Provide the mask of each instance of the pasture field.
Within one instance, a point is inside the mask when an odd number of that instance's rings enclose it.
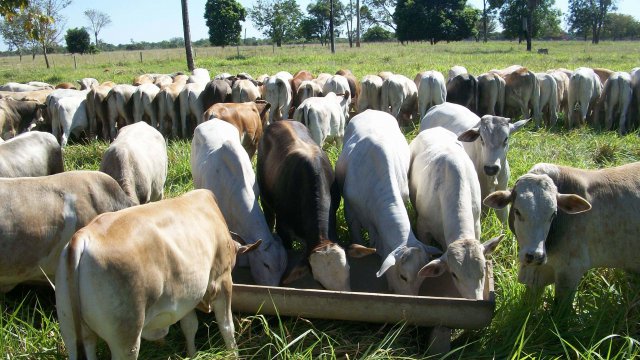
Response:
[[[455,331],[451,350],[446,359],[631,359],[640,357],[640,276],[617,270],[592,270],[581,282],[571,316],[561,317],[553,315],[553,288],[548,287],[541,299],[532,300],[525,297],[525,287],[517,282],[517,245],[514,236],[491,214],[482,220],[483,241],[505,231],[506,237],[492,256],[496,289],[496,312],[490,327],[474,331]],[[366,74],[387,70],[413,77],[418,71],[436,69],[444,73],[453,65],[464,65],[474,74],[519,63],[537,72],[557,67],[575,68],[579,66],[603,67],[627,71],[640,65],[640,42],[590,44],[579,42],[535,42],[534,47],[549,48],[549,55],[528,54],[515,42],[465,43],[431,45],[365,44],[361,49],[349,49],[342,45],[334,56],[318,46],[289,46],[273,51],[272,47],[242,48],[238,57],[236,48],[218,49],[197,49],[196,64],[213,72],[246,72],[255,75],[286,70],[292,73],[300,69],[333,73],[340,68],[350,68],[359,79]],[[427,357],[426,329],[400,324],[377,325],[296,318],[255,316],[235,313],[236,335],[242,359],[421,359]],[[547,162],[593,169],[640,161],[640,140],[637,130],[623,137],[614,132],[598,132],[586,127],[569,131],[562,129],[535,129],[530,125],[512,136],[510,143],[511,184],[535,163]],[[182,50],[143,52],[144,63],[139,63],[139,52],[102,54],[78,59],[78,70],[73,70],[73,60],[67,55],[53,55],[54,69],[44,70],[43,59],[26,57],[17,65],[17,58],[0,58],[0,82],[37,80],[55,83],[90,76],[102,81],[130,82],[134,76],[144,72],[164,72],[185,71]],[[22,358],[64,358],[66,354],[55,314],[54,294],[51,289],[20,286],[0,299],[0,357],[5,359]],[[186,140],[169,141],[169,174],[165,188],[166,197],[174,197],[193,188],[189,163],[190,143]],[[200,325],[196,342],[200,359],[225,358],[226,353],[213,316],[199,313]],[[68,145],[64,151],[66,169],[98,169],[102,154],[108,145],[101,142]],[[178,358],[185,355],[185,341],[178,326],[173,326],[165,341],[158,343],[142,342],[140,359]],[[348,243],[348,233],[341,208],[338,214],[338,230],[341,242]],[[334,164],[341,150],[332,145],[326,148]],[[103,343],[99,348],[99,358],[108,358],[108,348]],[[409,142],[418,133],[415,129],[405,133]]]

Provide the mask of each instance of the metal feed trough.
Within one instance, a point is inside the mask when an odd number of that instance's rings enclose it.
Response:
[[[380,267],[381,261],[379,257],[374,255],[358,259],[349,258],[352,292],[326,291],[309,275],[291,284],[292,287],[271,287],[254,285],[248,268],[236,267],[233,273],[233,285],[232,309],[242,313],[287,316],[393,324],[403,321],[411,325],[432,327],[428,341],[430,353],[443,353],[450,349],[451,328],[472,329],[480,329],[490,324],[495,310],[494,286],[491,261],[487,261],[487,277],[485,283],[484,300],[470,300],[462,298],[455,287],[449,272],[437,278],[426,278],[420,290],[420,296],[410,296],[389,294],[385,277],[378,278],[374,275]]]

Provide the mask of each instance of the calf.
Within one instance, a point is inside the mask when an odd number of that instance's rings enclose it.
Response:
[[[272,229],[275,221],[277,234],[283,239],[286,248],[291,248],[294,238],[299,240],[305,247],[305,255],[302,261],[286,273],[282,283],[287,284],[307,273],[310,265],[313,276],[324,287],[331,290],[350,291],[349,268],[344,249],[337,244],[336,223],[336,211],[339,205],[339,195],[334,179],[333,169],[327,156],[311,137],[306,127],[302,123],[291,121],[279,121],[267,126],[258,154],[257,165],[257,175],[263,208],[268,226]]]
[[[497,115],[502,116],[504,112],[505,92],[505,80],[500,76],[498,74],[489,72],[490,73],[485,73],[478,76],[478,113],[480,116],[485,115]]]
[[[558,105],[558,93],[557,95],[558,87],[555,78],[551,74],[543,73],[537,73],[536,76],[540,89],[539,109],[543,116],[547,126],[552,127],[556,126],[558,115],[557,117]],[[541,126],[541,119],[536,119],[536,125],[537,127]]]
[[[230,123],[236,127],[239,133],[241,141],[250,158],[252,158],[256,151],[263,134],[263,130],[266,125],[267,115],[271,104],[260,101],[256,103],[251,102],[238,104],[232,103],[220,103],[212,105],[204,114],[204,119],[209,120],[213,118],[217,118]]]
[[[346,120],[341,104],[349,93],[339,96],[332,92],[323,97],[314,97],[306,99],[295,111],[293,116],[293,120],[303,123],[309,130],[312,138],[321,148],[324,144],[325,140],[334,140],[339,148],[341,148]]]
[[[631,76],[625,72],[615,72],[606,80],[600,102],[604,104],[605,118],[605,123],[604,128],[611,131],[615,115],[619,120],[619,131],[620,135],[624,135],[629,127],[627,123],[627,115],[632,99],[632,93]]]
[[[510,119],[498,116],[486,115],[480,118],[463,106],[449,103],[445,103],[432,108],[423,119],[421,123],[420,131],[440,126],[451,131],[458,136],[458,140],[462,141],[465,150],[473,162],[479,180],[482,198],[494,191],[506,189],[510,174],[510,170],[507,158],[507,154],[509,146],[509,136],[527,123],[529,119],[519,121],[513,124],[509,123]],[[496,211],[498,218],[505,224],[507,215],[506,211]]]
[[[475,113],[477,112],[478,100],[478,85],[477,80],[473,75],[466,73],[457,75],[448,81],[446,87],[447,94],[446,99],[447,102],[458,104],[464,106]]]
[[[593,70],[589,68],[582,67],[575,70],[570,79],[569,88],[569,97],[568,101],[569,111],[567,118],[567,127],[571,129],[575,117],[578,124],[587,122],[588,117],[591,123],[598,110],[597,104],[602,92],[602,84],[599,78]]]
[[[208,312],[213,310],[227,348],[237,354],[231,310],[232,282],[231,271],[235,263],[236,254],[245,252],[247,248],[234,243],[212,193],[207,190],[195,190],[180,197],[130,208],[100,216],[76,233],[62,252],[56,274],[56,303],[62,336],[71,359],[86,356],[94,359],[97,337],[104,338],[114,359],[137,359],[142,337],[148,340],[158,340],[167,335],[170,325],[179,320],[186,339],[188,356],[193,357],[196,351],[194,340],[198,325],[195,308]]]
[[[119,130],[117,137],[105,152],[99,170],[114,178],[134,203],[141,204],[161,200],[163,196],[163,190],[167,175],[168,159],[165,140],[160,132],[143,121],[126,126]]]
[[[368,109],[377,110],[381,110],[380,104],[381,102],[381,91],[383,82],[382,78],[376,75],[366,75],[362,80],[360,86],[361,90],[361,94],[358,98],[357,109],[358,112],[362,112]]]
[[[389,113],[395,117],[400,126],[409,126],[412,115],[417,112],[418,100],[418,92],[415,83],[403,75],[394,74],[383,81],[381,92],[381,110]]]
[[[0,179],[0,197],[5,205],[0,210],[2,219],[11,220],[0,222],[0,263],[0,292],[7,292],[20,283],[30,281],[46,283],[45,275],[53,280],[61,250],[69,241],[74,232],[88,223],[96,216],[104,212],[116,211],[133,205],[116,181],[107,175],[99,172],[73,171],[48,176],[7,179]]]
[[[352,242],[362,243],[361,228],[367,230],[370,243],[384,261],[376,275],[380,277],[385,274],[390,289],[398,294],[417,295],[423,278],[418,276],[419,269],[427,264],[431,249],[416,239],[412,231],[405,204],[409,200],[408,177],[410,157],[408,145],[394,117],[384,112],[373,110],[368,110],[352,118],[346,129],[343,150],[336,163],[336,179],[343,196],[345,218],[350,230]]]
[[[454,133],[440,127],[423,130],[410,144],[411,162],[409,176],[409,192],[411,201],[417,214],[416,227],[416,236],[424,242],[436,241],[445,248],[444,254],[438,259],[432,261],[420,270],[419,276],[441,276],[446,270],[451,273],[455,286],[464,298],[483,300],[486,263],[485,257],[495,249],[501,238],[492,239],[484,244],[480,243],[480,216],[481,208],[480,187],[474,166]]]
[[[47,106],[35,101],[21,101],[6,98],[0,99],[0,136],[5,140],[9,139],[17,135],[30,130],[38,123],[43,121],[43,111]]]
[[[8,141],[0,143],[0,177],[33,177],[50,175],[63,172],[63,157],[61,148],[53,135],[45,132],[33,131],[18,136]]]
[[[420,115],[420,119],[422,119],[426,113],[431,107],[445,102],[447,95],[447,90],[443,75],[437,71],[427,71],[418,74],[416,85],[418,89],[418,111]]]
[[[259,191],[250,159],[245,150],[241,147],[238,130],[231,124],[217,119],[213,119],[198,126],[195,130],[191,148],[191,168],[195,188],[203,188],[211,190],[215,195],[222,213],[230,230],[238,234],[250,244],[262,240],[262,245],[255,251],[248,255],[250,268],[254,280],[258,285],[278,286],[287,264],[287,255],[281,240],[271,234],[263,213],[258,202]]]
[[[589,269],[601,267],[620,268],[636,272],[640,271],[637,254],[640,249],[638,238],[640,223],[637,219],[637,210],[640,206],[640,162],[598,170],[585,170],[550,164],[537,164],[529,172],[518,179],[512,189],[493,193],[483,201],[486,205],[500,209],[510,204],[509,227],[517,239],[519,247],[518,255],[521,265],[518,278],[520,282],[534,288],[540,289],[549,284],[555,283],[555,298],[568,306],[571,302],[581,278]]]

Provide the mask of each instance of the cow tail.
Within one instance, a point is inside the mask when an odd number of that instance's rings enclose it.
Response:
[[[534,84],[534,90],[532,95],[533,117],[537,120],[535,121],[540,121],[541,114],[540,103],[540,85],[538,80],[536,76],[534,75],[533,74]]]
[[[64,275],[66,280],[68,294],[61,293],[65,289],[59,285],[56,290],[56,299],[59,304],[61,299],[66,299],[69,305],[70,315],[73,326],[73,335],[75,338],[75,348],[78,359],[87,358],[83,342],[82,327],[82,317],[79,288],[79,278],[80,272],[78,267],[85,248],[85,240],[81,232],[78,232],[67,245],[64,250],[61,257],[58,273],[62,277],[61,269],[65,271]],[[71,347],[71,344],[66,345]]]
[[[277,79],[278,91],[278,106],[276,110],[278,114],[282,114],[287,118],[291,117],[289,113],[290,109],[286,109],[286,105],[288,105],[288,102],[285,94],[283,99],[282,95],[287,93],[287,89],[285,84],[283,82],[287,80]],[[284,118],[280,118],[281,121]]]

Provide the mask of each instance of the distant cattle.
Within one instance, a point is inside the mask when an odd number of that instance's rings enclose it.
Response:
[[[583,275],[592,268],[611,267],[624,269],[635,272],[640,271],[637,254],[640,249],[638,238],[640,223],[637,219],[637,210],[640,206],[640,162],[617,167],[597,170],[585,170],[551,164],[538,164],[516,181],[512,189],[493,193],[483,201],[493,208],[502,208],[511,203],[509,226],[518,243],[518,258],[521,264],[518,279],[522,283],[539,290],[549,284],[555,284],[555,295],[557,300],[566,305],[571,306],[574,294]]]
[[[63,157],[61,148],[56,139],[52,134],[36,131],[32,131],[13,138],[5,142],[0,142],[0,177],[33,177],[50,175],[63,172]]]
[[[382,78],[376,75],[366,75],[362,80],[360,85],[361,91],[359,98],[358,97],[357,110],[358,112],[362,112],[368,109],[377,110],[381,110],[380,103],[381,105],[381,91],[383,82]]]
[[[569,112],[567,118],[567,127],[571,128],[575,120],[579,124],[587,122],[593,122],[593,118],[596,116],[597,108],[597,104],[602,92],[602,84],[600,79],[591,68],[582,67],[575,70],[570,79],[569,90],[569,101],[568,99]]]
[[[394,117],[384,112],[373,110],[368,110],[353,117],[346,128],[343,149],[336,163],[336,179],[343,195],[345,219],[349,227],[352,241],[357,244],[363,244],[361,229],[367,230],[371,246],[375,246],[377,254],[384,260],[376,275],[380,277],[385,274],[390,290],[398,294],[416,295],[424,278],[418,276],[419,270],[428,263],[429,254],[434,252],[418,240],[413,234],[405,205],[409,200],[408,177],[410,158],[409,147]]]
[[[486,269],[485,256],[495,249],[501,238],[492,239],[484,244],[480,243],[480,216],[481,210],[480,187],[474,166],[454,133],[440,127],[423,130],[410,144],[411,160],[409,179],[409,187],[410,199],[417,214],[416,225],[416,235],[423,242],[437,241],[444,249],[444,254],[439,258],[428,263],[419,272],[419,276],[439,276],[447,271],[452,274],[454,284],[463,297],[482,301],[485,287]]]
[[[196,352],[194,340],[198,325],[195,308],[208,312],[214,311],[218,326],[227,348],[237,354],[231,310],[232,284],[231,271],[235,264],[236,255],[251,249],[233,241],[212,192],[205,190],[196,190],[176,198],[138,206],[100,216],[75,234],[62,253],[56,275],[56,303],[61,332],[70,358],[74,359],[84,355],[94,359],[98,337],[106,341],[113,358],[124,359],[137,359],[142,339],[159,340],[167,335],[170,325],[179,321],[186,339],[188,356],[193,357]]]
[[[478,115],[497,115],[501,116],[504,114],[505,96],[505,80],[500,76],[498,74],[489,72],[479,75],[477,79],[478,81]]]
[[[155,99],[160,90],[158,87],[150,83],[146,83],[138,86],[131,98],[132,104],[132,108],[133,122],[136,123],[142,121],[149,123],[153,127],[157,129],[158,127],[157,102]]]
[[[216,196],[217,202],[230,230],[238,234],[248,243],[253,244],[261,239],[262,245],[248,255],[253,280],[259,285],[278,286],[287,264],[287,254],[280,238],[272,235],[258,201],[259,191],[251,161],[245,150],[241,147],[238,130],[231,124],[217,119],[213,119],[198,126],[195,130],[191,148],[191,169],[195,187],[210,189]]]
[[[165,140],[159,131],[144,122],[140,122],[126,126],[119,130],[118,135],[105,152],[99,170],[112,176],[121,186],[127,195],[137,204],[144,204],[149,202],[161,200],[163,196],[168,167],[168,158]]]
[[[421,122],[420,131],[440,126],[455,133],[463,144],[465,150],[471,159],[475,167],[480,185],[481,193],[483,197],[496,190],[506,189],[510,174],[510,170],[507,158],[510,134],[518,130],[527,123],[529,119],[521,120],[511,124],[508,118],[486,115],[480,118],[465,107],[456,104],[444,103],[431,109]],[[498,218],[504,223],[506,222],[506,211],[497,211]]]
[[[610,75],[604,86],[600,102],[603,104],[605,115],[604,129],[611,130],[613,126],[614,117],[618,119],[618,130],[621,135],[626,133],[629,128],[628,119],[628,111],[630,107],[632,99],[632,80],[630,75],[625,72],[616,72]]]
[[[446,102],[447,90],[445,81],[443,75],[437,71],[427,71],[419,73],[414,80],[418,90],[418,111],[421,120],[431,107]]]
[[[103,173],[83,171],[71,171],[48,176],[12,178],[0,179],[0,197],[5,205],[0,208],[0,218],[11,220],[0,222],[0,263],[0,292],[7,292],[20,283],[28,281],[46,283],[46,276],[53,280],[61,250],[69,241],[74,232],[87,224],[96,216],[104,212],[116,211],[133,205],[114,179]]]
[[[276,75],[268,78],[265,83],[265,91],[266,93],[264,97],[267,102],[271,104],[271,108],[269,112],[269,124],[289,117],[289,112],[292,105],[293,97],[289,80],[291,79],[284,74],[281,74],[280,76]]]
[[[309,98],[302,102],[295,111],[293,116],[293,120],[301,122],[307,126],[314,141],[322,148],[326,140],[335,141],[338,147],[341,148],[346,120],[341,103],[350,95],[346,94],[339,96],[332,92],[323,97],[315,97]]]
[[[349,113],[352,99],[351,92],[351,86],[347,78],[341,75],[334,75],[326,81],[322,91],[325,96],[329,93],[332,92],[338,95],[349,95],[343,97],[341,102],[341,106],[346,120],[349,118]]]
[[[383,81],[381,93],[381,111],[387,112],[396,118],[400,126],[408,126],[413,116],[417,113],[418,107],[418,91],[415,83],[403,75],[394,74]]]
[[[553,75],[545,73],[535,73],[539,85],[540,91],[539,107],[541,114],[544,118],[546,125],[553,128],[556,125],[558,116],[557,113],[559,104],[558,103],[558,86]],[[541,126],[541,119],[536,119],[536,126]]]

